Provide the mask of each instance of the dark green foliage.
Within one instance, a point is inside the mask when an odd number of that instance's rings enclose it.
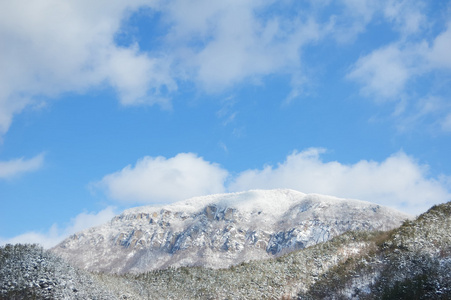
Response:
[[[398,281],[391,287],[385,287],[381,299],[385,300],[400,299],[411,300],[428,299],[432,299],[434,292],[434,287],[428,279],[428,274],[421,274],[413,278],[402,281]]]

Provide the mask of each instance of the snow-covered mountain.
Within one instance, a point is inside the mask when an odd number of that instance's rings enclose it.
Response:
[[[147,206],[130,209],[115,217],[109,223],[74,234],[51,250],[76,266],[93,271],[102,271],[114,273],[141,272],[173,266],[193,266],[197,265],[215,268],[227,267],[245,261],[269,258],[326,241],[349,230],[388,230],[398,226],[410,216],[388,208],[366,202],[313,194],[305,194],[291,190],[253,190],[253,191],[197,197],[169,205],[156,207]]]
[[[433,207],[415,220],[403,222],[402,226],[393,230],[380,232],[351,231],[325,242],[272,259],[253,261],[224,269],[214,269],[195,267],[170,268],[137,274],[112,275],[81,270],[36,245],[7,245],[0,248],[0,299],[103,299],[107,300],[128,299],[318,299],[451,299],[451,202]]]

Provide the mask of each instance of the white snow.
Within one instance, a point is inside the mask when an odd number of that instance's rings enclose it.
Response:
[[[212,195],[192,198],[169,205],[136,207],[125,211],[108,223],[79,233],[69,238],[52,250],[83,268],[94,270],[124,271],[129,270],[140,271],[170,266],[180,266],[190,262],[211,267],[224,267],[250,259],[260,259],[284,253],[325,241],[348,230],[387,230],[397,226],[409,216],[396,211],[367,202],[314,194],[307,194],[288,189],[254,190],[244,192]]]
[[[345,202],[350,203],[357,207],[366,207],[373,203],[354,199],[346,199],[330,196],[318,194],[307,194],[297,191],[289,189],[275,189],[271,190],[253,190],[233,193],[217,194],[190,198],[182,201],[167,205],[153,206],[144,206],[127,209],[122,213],[123,215],[141,213],[147,213],[160,212],[162,209],[175,212],[180,211],[191,213],[197,212],[209,205],[216,205],[220,207],[226,207],[235,208],[243,212],[249,212],[263,211],[276,217],[281,215],[287,211],[292,205],[298,203],[303,200],[310,200],[320,204],[323,208],[327,205]],[[405,217],[410,217],[407,213]]]

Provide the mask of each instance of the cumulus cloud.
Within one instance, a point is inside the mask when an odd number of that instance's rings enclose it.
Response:
[[[312,148],[301,152],[294,152],[287,156],[286,160],[276,166],[267,165],[260,169],[243,171],[233,176],[226,170],[214,163],[208,162],[192,153],[182,153],[172,158],[156,157],[146,157],[138,161],[135,166],[128,166],[117,172],[105,176],[96,186],[103,188],[110,198],[126,203],[167,203],[207,194],[258,189],[289,188],[306,193],[316,193],[364,200],[396,208],[409,213],[421,213],[434,204],[448,201],[451,197],[449,180],[444,177],[437,179],[429,176],[427,165],[420,164],[413,158],[401,151],[392,155],[381,162],[362,160],[354,164],[344,164],[336,161],[326,162],[320,159],[325,150],[320,148]]]
[[[114,217],[115,213],[113,207],[108,207],[96,213],[86,213],[84,212],[71,219],[68,225],[64,228],[59,228],[57,224],[52,225],[48,231],[43,233],[34,231],[25,233],[12,238],[4,239],[6,238],[0,238],[0,245],[22,243],[36,243],[41,245],[45,248],[50,248],[56,245],[64,239],[73,234],[91,227],[100,225],[108,221]]]
[[[317,1],[301,4],[294,1],[185,1],[181,0],[163,1],[136,0],[128,1],[79,1],[36,0],[30,3],[24,0],[2,2],[0,12],[0,66],[0,134],[4,134],[11,124],[14,115],[26,108],[66,92],[82,92],[105,83],[116,89],[120,103],[124,105],[158,105],[170,109],[172,92],[177,91],[179,81],[189,81],[207,92],[218,92],[244,82],[260,84],[267,75],[289,75],[292,90],[287,96],[288,102],[300,95],[307,80],[302,54],[305,47],[326,39],[354,40],[376,16],[381,15],[406,37],[420,30],[425,22],[421,5],[402,0],[367,1],[343,0],[337,3],[344,8],[338,15],[328,12],[331,1]],[[378,91],[384,96],[391,96],[400,91],[410,77],[411,64],[405,60],[405,48],[388,46],[360,59],[355,66],[350,77],[361,81],[365,91]],[[150,17],[157,12],[158,42],[150,49],[141,49],[138,41],[119,46],[114,39],[120,33],[134,37],[126,25],[129,17],[143,9],[151,11],[148,15],[142,13],[139,17]],[[437,63],[436,54],[446,53],[449,38],[448,34],[442,34],[435,42],[430,57],[431,62]],[[155,36],[139,37],[152,40]],[[387,83],[387,88],[380,88]]]
[[[295,74],[299,73],[301,47],[323,35],[317,23],[299,11],[288,17],[282,12],[268,13],[276,2],[248,1],[187,1],[177,0],[164,2],[143,0],[109,2],[105,0],[98,1],[94,4],[88,1],[76,1],[38,0],[31,3],[24,0],[2,2],[0,12],[0,66],[0,134],[7,132],[14,116],[26,108],[66,92],[82,92],[105,83],[116,89],[120,102],[124,105],[147,105],[158,104],[165,108],[171,107],[171,92],[177,90],[177,80],[191,80],[206,91],[220,91],[244,80],[258,83],[263,76],[276,73]],[[118,46],[115,40],[116,33],[128,31],[123,27],[128,17],[142,9],[148,9],[161,15],[162,37],[154,48],[142,50],[138,43]],[[284,11],[293,12],[292,7],[281,4],[279,8]]]
[[[345,164],[335,161],[326,162],[320,157],[327,150],[319,148],[312,148],[288,155],[285,161],[275,166],[266,165],[260,169],[246,170],[238,174],[230,180],[228,171],[191,153],[182,153],[172,158],[156,157],[145,157],[132,166],[128,166],[117,172],[106,176],[96,185],[102,187],[111,198],[127,204],[141,203],[146,204],[171,202],[205,194],[240,191],[254,189],[290,188],[307,193],[316,193],[364,200],[395,208],[408,213],[417,214],[424,212],[433,205],[451,200],[451,178],[447,177],[433,178],[429,176],[427,165],[420,164],[413,158],[401,151],[392,155],[381,162],[362,160],[352,164]],[[73,218],[66,227],[62,228],[55,223],[47,232],[28,232],[12,238],[0,238],[0,245],[8,243],[38,243],[47,248],[54,246],[68,236],[87,228],[105,223],[115,215],[115,209],[110,206],[97,213],[82,213]]]
[[[43,166],[44,160],[44,154],[40,154],[30,159],[19,158],[7,161],[0,161],[0,179],[10,179],[21,175],[22,174],[35,171],[39,169]]]
[[[137,161],[134,167],[130,165],[117,172],[107,175],[99,182],[96,185],[104,189],[108,195],[112,198],[122,202],[135,203],[153,203],[172,202],[195,196],[225,192],[224,183],[228,175],[227,171],[223,169],[217,164],[206,161],[202,158],[192,153],[181,153],[172,158],[158,157],[145,157]]]
[[[152,2],[141,0],[111,2],[102,0],[94,3],[87,1],[73,1],[39,0],[31,2],[19,0],[2,2],[0,12],[0,67],[0,134],[5,133],[11,124],[13,115],[22,111],[25,107],[35,104],[40,99],[55,97],[64,92],[82,92],[92,87],[106,82],[115,87],[123,104],[133,104],[137,102],[141,104],[165,103],[161,93],[162,86],[172,91],[175,87],[174,83],[167,73],[167,61],[149,57],[134,44],[128,47],[118,47],[114,41],[114,36],[121,26],[121,22],[132,12]]]
[[[434,204],[448,201],[451,197],[450,188],[442,181],[428,177],[427,166],[418,164],[413,158],[402,152],[396,153],[381,162],[362,160],[354,164],[343,164],[339,162],[323,162],[320,155],[326,150],[314,148],[300,152],[295,152],[287,157],[285,161],[275,166],[266,166],[262,169],[245,171],[239,174],[229,185],[229,190],[234,191],[251,189],[286,188],[295,189],[307,193],[317,193],[364,200],[396,208],[409,213],[421,213]]]

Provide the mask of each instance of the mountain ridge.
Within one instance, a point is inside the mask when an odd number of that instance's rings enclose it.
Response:
[[[286,189],[276,190],[254,190],[243,192],[196,197],[172,204],[155,207],[149,206],[128,209],[105,224],[71,236],[50,250],[82,269],[112,273],[141,272],[169,267],[192,266],[201,266],[215,268],[224,268],[251,260],[275,257],[328,240],[349,230],[388,230],[398,226],[410,216],[382,206],[358,200],[340,198],[315,194],[308,194]]]

